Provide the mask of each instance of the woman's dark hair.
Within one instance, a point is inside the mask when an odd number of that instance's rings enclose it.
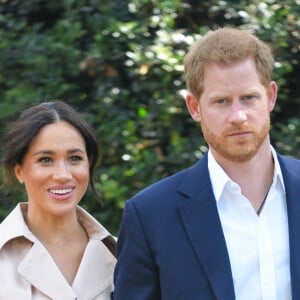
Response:
[[[10,123],[5,139],[5,152],[3,158],[3,164],[6,174],[6,178],[8,182],[11,182],[14,177],[14,168],[16,164],[22,164],[24,157],[28,150],[31,143],[34,138],[44,126],[61,121],[65,121],[77,129],[84,139],[89,163],[90,186],[94,194],[100,199],[100,195],[95,188],[94,176],[95,168],[99,158],[99,146],[93,130],[83,118],[76,112],[74,108],[62,101],[57,100],[50,102],[45,102],[29,108],[24,111],[15,122]]]

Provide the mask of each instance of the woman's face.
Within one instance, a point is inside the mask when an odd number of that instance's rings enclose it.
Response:
[[[46,217],[60,217],[75,213],[76,206],[80,201],[87,189],[89,181],[89,163],[86,151],[85,141],[79,132],[71,125],[63,120],[59,122],[47,125],[43,127],[32,141],[27,153],[24,157],[22,165],[17,164],[15,167],[15,173],[18,180],[25,185],[28,198],[30,212],[36,216]]]

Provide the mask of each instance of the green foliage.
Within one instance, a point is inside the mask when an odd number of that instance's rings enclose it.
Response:
[[[101,1],[91,0],[33,1],[12,0],[0,2],[0,129],[5,130],[8,121],[15,117],[22,109],[38,102],[59,98],[73,105],[95,129],[101,146],[102,158],[97,171],[97,189],[101,191],[104,207],[102,208],[89,192],[81,204],[115,234],[117,233],[125,200],[147,185],[190,165],[202,156],[207,149],[198,127],[187,114],[182,94],[185,89],[182,60],[194,40],[210,28],[230,25],[250,30],[271,45],[276,57],[274,76],[279,85],[278,105],[272,116],[272,138],[274,146],[284,154],[300,157],[299,145],[300,133],[299,114],[300,92],[299,77],[300,41],[299,0],[271,1],[230,1],[130,0]],[[1,195],[0,219],[18,202],[26,196],[19,190],[6,188]],[[4,182],[1,172],[0,181]]]

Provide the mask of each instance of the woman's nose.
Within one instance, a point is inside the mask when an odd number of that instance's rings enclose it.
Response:
[[[58,162],[56,166],[54,171],[53,178],[57,180],[68,180],[73,177],[72,176],[70,169],[70,168],[66,162]]]

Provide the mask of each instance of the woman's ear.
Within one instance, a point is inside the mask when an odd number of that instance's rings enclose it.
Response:
[[[15,175],[20,184],[23,184],[24,182],[22,169],[21,165],[17,164],[16,164],[14,168]]]
[[[198,99],[196,98],[195,97],[192,93],[188,93],[186,96],[186,100],[185,100],[187,108],[190,114],[194,121],[199,122],[201,122],[201,112],[200,103]]]

